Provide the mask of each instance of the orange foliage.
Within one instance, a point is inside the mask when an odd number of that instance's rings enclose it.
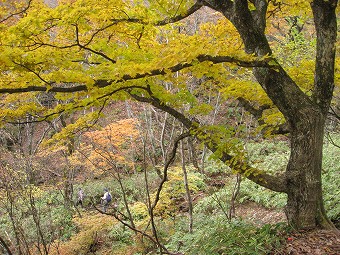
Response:
[[[100,130],[93,131],[85,133],[84,135],[86,139],[81,146],[80,152],[88,158],[87,162],[93,170],[93,167],[97,173],[110,169],[114,166],[123,165],[133,166],[133,157],[132,159],[133,152],[136,148],[136,140],[139,134],[139,133],[136,127],[136,119],[125,119],[110,124]]]
[[[101,130],[94,131],[85,133],[85,136],[92,140],[95,144],[100,145],[102,149],[110,150],[114,146],[115,148],[120,147],[126,143],[130,139],[135,139],[138,135],[138,131],[136,128],[136,120],[132,119],[124,119],[108,125]]]

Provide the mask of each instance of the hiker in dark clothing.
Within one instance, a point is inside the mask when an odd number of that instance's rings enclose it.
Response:
[[[103,207],[103,211],[106,212],[108,205],[111,202],[112,198],[112,197],[110,193],[106,187],[104,190],[104,194],[102,198],[101,196],[101,202]]]

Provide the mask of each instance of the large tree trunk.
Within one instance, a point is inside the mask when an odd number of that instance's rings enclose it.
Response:
[[[323,205],[321,176],[322,164],[323,133],[325,121],[323,114],[315,108],[301,110],[302,114],[296,122],[296,124],[291,130],[291,153],[289,162],[286,170],[287,190],[288,199],[287,203],[286,212],[288,220],[295,228],[312,228],[321,227],[330,228],[333,224],[327,219]]]
[[[326,215],[324,208],[322,194],[321,172],[322,168],[322,152],[325,122],[325,117],[328,112],[334,88],[334,75],[335,47],[337,28],[335,10],[339,0],[321,1],[323,0],[315,0],[311,2],[317,36],[316,63],[313,99],[313,106],[300,111],[296,114],[294,119],[291,119],[291,137],[291,155],[289,163],[287,167],[287,192],[288,196],[287,207],[287,212],[288,220],[295,226],[299,228],[313,228],[317,227],[332,228],[333,224],[329,220]]]
[[[265,68],[254,68],[254,75],[262,87],[273,102],[283,114],[290,127],[291,141],[291,156],[286,170],[285,191],[288,195],[287,208],[287,216],[290,223],[297,228],[315,228],[319,226],[329,228],[333,224],[328,220],[323,206],[321,176],[323,139],[325,122],[325,117],[328,111],[334,87],[334,67],[336,32],[336,20],[335,9],[339,0],[324,1],[320,0],[315,0],[310,3],[313,10],[315,26],[317,33],[317,47],[314,91],[312,99],[306,96],[278,63],[276,70]],[[265,29],[268,1],[260,0],[251,1],[257,9],[250,11],[248,7],[248,1],[238,0],[221,2],[214,0],[206,0],[208,6],[224,14],[224,16],[232,22],[238,31],[245,45],[245,51],[261,57],[266,55],[270,56],[272,52],[265,35]]]

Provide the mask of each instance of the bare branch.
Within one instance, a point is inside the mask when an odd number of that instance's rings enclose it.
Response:
[[[1,246],[3,246],[6,251],[8,255],[12,255],[12,253],[5,241],[0,237],[0,242]]]
[[[119,222],[123,225],[127,227],[133,231],[142,235],[143,236],[147,238],[155,244],[155,245],[160,246],[163,250],[163,254],[175,255],[179,255],[178,254],[172,253],[167,250],[165,246],[158,242],[150,235],[145,232],[138,229],[139,228],[134,227],[127,223],[118,216],[121,215],[125,215],[118,211],[115,212],[117,213],[111,213],[105,212],[99,209],[92,200],[92,205],[95,209],[96,210],[102,214],[111,216],[113,217]]]
[[[15,64],[21,67],[22,67],[35,75],[42,81],[48,85],[51,85],[51,83],[50,83],[43,78],[40,74],[32,69],[26,65],[13,61],[11,61]]]
[[[139,233],[144,236],[151,240],[151,241],[157,245],[157,243],[155,239],[151,236],[144,232],[132,226],[121,219],[120,218],[116,213],[109,213],[99,209],[95,204],[93,200],[91,200],[92,204],[92,205],[95,209],[96,210],[100,213],[106,215],[112,216],[118,221],[125,226],[137,233]],[[123,217],[127,217],[125,215],[119,212],[119,214],[125,216]]]
[[[154,202],[151,208],[153,211],[159,201],[161,192],[164,184],[167,180],[167,172],[170,165],[171,165],[175,158],[178,146],[180,141],[185,138],[190,136],[190,132],[185,132],[176,138],[173,145],[173,149],[172,150],[169,158],[165,164],[164,167],[163,174],[163,178],[157,190]]]
[[[96,33],[94,34],[93,35],[89,41],[84,45],[81,44],[79,38],[79,29],[77,25],[75,23],[74,27],[75,26],[76,39],[76,43],[79,48],[87,50],[93,53],[102,57],[107,60],[108,60],[114,64],[116,63],[116,61],[109,57],[105,54],[102,52],[94,50],[88,47],[87,47],[93,39]],[[105,29],[107,28],[103,28],[103,30]]]
[[[29,114],[28,115],[36,119],[28,121],[20,121],[12,122],[10,121],[6,123],[17,125],[20,124],[39,123],[38,122],[48,121],[51,117],[56,115],[60,115],[66,111],[67,110],[63,109],[62,110],[55,112],[42,116],[36,116]],[[97,102],[100,100],[104,99],[104,100],[98,112],[98,114],[99,116],[102,112],[108,100],[107,96],[108,97],[114,93],[110,93],[110,94],[105,95],[94,99],[84,105],[76,105],[72,107],[73,110],[82,109],[88,107]],[[96,119],[94,123],[90,126],[94,126],[98,121],[98,119]],[[116,90],[117,93],[120,90]],[[91,127],[86,127],[89,128]]]
[[[330,106],[330,109],[328,114],[336,119],[340,121],[340,116],[332,106]]]
[[[332,137],[331,136],[329,132],[327,134],[327,138],[330,143],[334,146],[338,148],[340,148],[340,145],[336,144]]]

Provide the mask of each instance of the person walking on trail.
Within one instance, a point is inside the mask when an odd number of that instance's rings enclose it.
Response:
[[[77,206],[80,204],[83,209],[84,192],[82,189],[83,188],[79,188],[78,194],[78,198],[76,203],[76,207]]]
[[[112,197],[110,193],[106,187],[104,190],[104,194],[102,198],[101,196],[102,207],[103,205],[103,211],[106,212],[108,205],[111,202],[112,198]]]

